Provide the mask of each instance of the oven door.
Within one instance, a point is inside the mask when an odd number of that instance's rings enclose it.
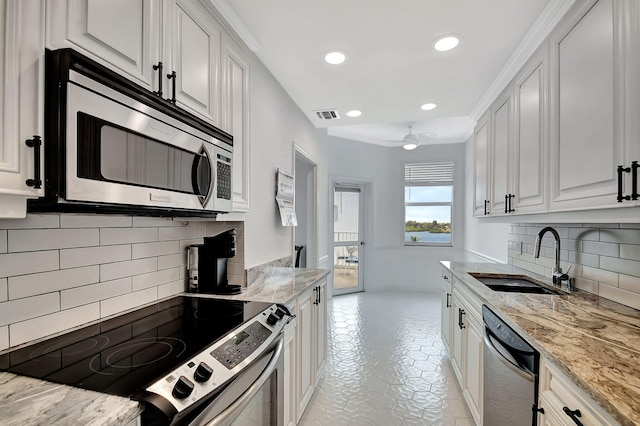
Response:
[[[230,170],[231,154],[215,144],[215,139],[181,123],[79,74],[74,74],[73,82],[67,83],[67,104],[66,127],[67,131],[65,200],[70,201],[115,204],[211,211],[228,211],[228,209],[215,208],[216,191],[223,183],[216,180],[221,157],[228,159]]]
[[[231,426],[258,425],[283,426],[284,420],[284,402],[283,398],[284,386],[284,350],[283,335],[281,334],[270,350],[245,370],[221,393],[211,400],[189,424],[195,426]]]

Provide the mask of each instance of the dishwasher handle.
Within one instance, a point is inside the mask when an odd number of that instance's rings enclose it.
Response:
[[[493,356],[500,360],[507,368],[521,377],[531,382],[535,382],[535,375],[529,371],[523,368],[506,358],[496,346],[496,345],[503,349],[504,351],[508,352],[507,349],[488,333],[485,327],[484,337],[485,347],[491,352]]]

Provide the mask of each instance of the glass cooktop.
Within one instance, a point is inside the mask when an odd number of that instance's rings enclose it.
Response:
[[[269,307],[270,303],[235,301],[180,296],[71,332],[19,349],[0,355],[0,370],[86,389],[124,396],[129,396],[198,353],[232,330]]]

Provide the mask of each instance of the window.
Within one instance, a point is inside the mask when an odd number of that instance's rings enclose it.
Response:
[[[451,223],[452,213],[453,185],[453,162],[435,163],[405,164],[405,181],[404,185],[405,197],[404,201],[405,211],[405,245],[452,245],[452,227]]]

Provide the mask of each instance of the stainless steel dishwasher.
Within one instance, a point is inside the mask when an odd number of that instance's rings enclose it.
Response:
[[[484,326],[483,389],[483,426],[528,426],[537,424],[537,395],[539,364],[539,353],[494,313],[483,304],[482,310]]]

